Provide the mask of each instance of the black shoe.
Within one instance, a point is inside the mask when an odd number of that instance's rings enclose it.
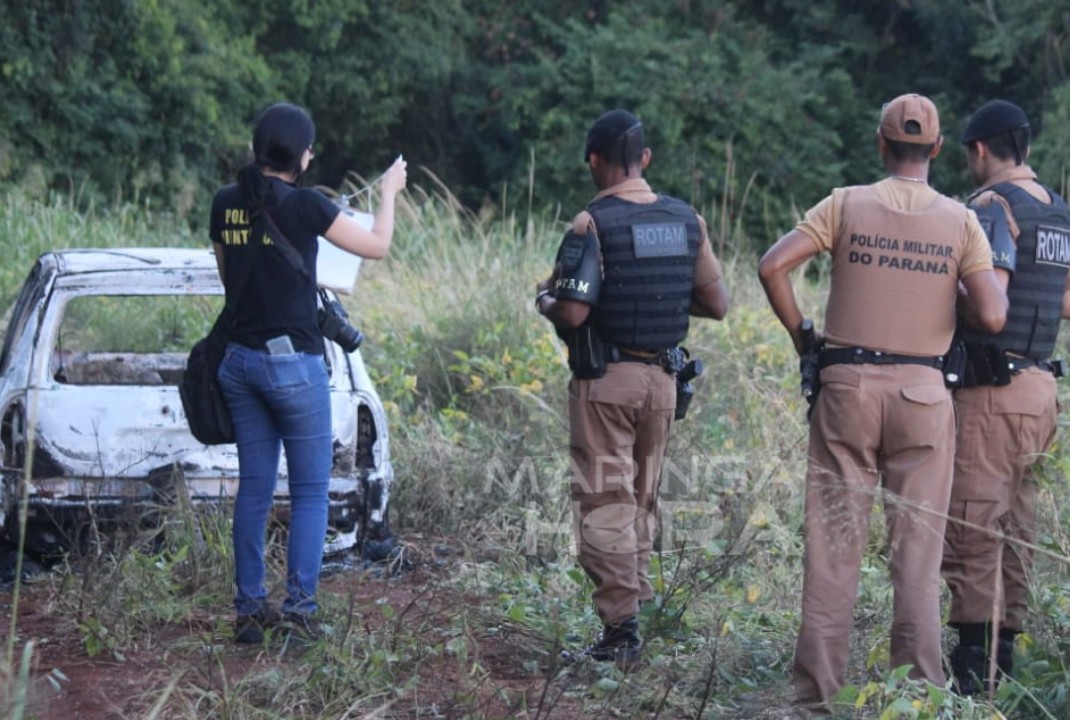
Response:
[[[261,644],[264,640],[264,631],[279,624],[282,618],[277,610],[269,604],[257,612],[249,615],[238,615],[236,619],[234,639],[236,643],[251,644]]]
[[[329,627],[317,619],[314,614],[291,611],[283,613],[280,629],[287,633],[288,639],[306,643],[313,643],[323,638],[329,631]]]
[[[562,653],[563,659],[570,663],[586,657],[598,662],[614,662],[619,667],[625,668],[638,663],[642,652],[642,641],[639,635],[637,618],[633,617],[618,623],[604,626],[595,642],[580,652],[574,653]]]
[[[960,645],[954,648],[950,656],[950,664],[956,690],[961,696],[968,696],[979,695],[985,686],[985,679],[987,675],[987,654],[984,647],[973,645]]]

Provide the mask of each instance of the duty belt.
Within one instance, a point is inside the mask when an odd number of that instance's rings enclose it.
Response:
[[[1021,371],[1031,367],[1035,367],[1045,371],[1055,373],[1055,367],[1052,361],[1027,358],[1005,355],[1010,370],[1012,374],[1016,374]]]
[[[915,356],[867,350],[863,348],[829,348],[821,351],[819,358],[819,367],[824,368],[832,365],[845,364],[875,364],[879,365],[894,364],[911,364],[942,369],[944,362],[944,356]]]
[[[675,375],[683,370],[688,363],[690,353],[684,348],[677,346],[656,351],[636,350],[623,349],[606,343],[605,348],[606,363],[627,362],[658,366],[670,375]]]
[[[616,362],[631,362],[644,364],[657,365],[661,364],[666,351],[662,350],[648,355],[626,350],[607,344],[606,349],[606,361],[611,363]]]

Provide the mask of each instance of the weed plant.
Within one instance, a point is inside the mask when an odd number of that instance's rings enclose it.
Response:
[[[396,481],[392,503],[395,530],[425,558],[446,545],[451,559],[407,594],[387,593],[390,580],[364,577],[323,598],[329,636],[301,652],[273,640],[240,672],[226,660],[238,651],[226,640],[232,570],[226,517],[165,508],[158,524],[127,542],[71,561],[47,580],[63,587],[55,621],[78,624],[85,653],[118,661],[141,647],[175,654],[194,647],[200,660],[178,668],[163,687],[145,688],[144,717],[192,718],[520,717],[791,718],[789,676],[801,591],[803,492],[807,430],[793,350],[758,287],[754,258],[733,253],[741,238],[720,237],[733,304],[724,323],[694,320],[687,346],[705,364],[688,417],[675,427],[663,479],[661,534],[652,569],[657,598],[642,611],[647,663],[632,673],[594,664],[561,665],[558,651],[586,643],[598,628],[588,581],[571,556],[566,404],[568,375],[562,343],[533,307],[535,282],[548,274],[565,224],[552,216],[521,224],[505,209],[478,215],[465,211],[445,192],[413,191],[400,210],[398,233],[389,259],[366,264],[355,295],[346,299],[355,324],[366,333],[365,358],[390,414]],[[995,701],[971,700],[906,679],[905,670],[886,667],[891,601],[878,503],[864,561],[843,717],[924,719],[1059,718],[1070,717],[1070,577],[1065,475],[1070,459],[1063,430],[1042,475],[1041,514],[1029,633],[1018,638],[1018,680],[1003,684]],[[0,238],[20,251],[0,274],[0,296],[10,299],[37,252],[64,244],[135,245],[197,242],[132,209],[78,216],[61,201],[36,206],[10,196],[0,201]],[[36,652],[31,638],[17,638],[0,658],[0,712],[17,718]],[[820,322],[828,266],[815,261],[798,278],[802,306]],[[269,571],[281,583],[283,562],[277,554]]]

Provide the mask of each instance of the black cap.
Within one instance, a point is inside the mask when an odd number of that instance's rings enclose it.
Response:
[[[976,110],[970,118],[964,131],[961,140],[963,144],[967,144],[990,137],[1001,132],[1029,127],[1030,123],[1023,109],[1014,103],[998,99],[989,101]]]
[[[616,109],[605,113],[596,120],[587,132],[584,156],[584,162],[588,161],[592,153],[608,157],[614,149],[619,150],[621,160],[627,157],[627,147],[634,142],[641,149],[644,145],[642,124],[636,116],[630,112],[622,109]],[[621,164],[627,166],[626,162]]]

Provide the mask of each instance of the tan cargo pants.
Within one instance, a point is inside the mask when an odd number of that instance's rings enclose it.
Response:
[[[997,619],[1002,627],[1022,631],[1027,610],[1032,553],[1025,544],[1036,543],[1036,487],[1031,471],[1051,445],[1055,435],[1058,411],[1055,380],[1051,373],[1037,368],[1028,368],[1002,387],[980,387],[957,390],[954,400],[958,421],[956,458],[942,573],[951,590],[950,623],[986,623]],[[993,602],[1001,616],[993,619]]]
[[[944,684],[941,649],[940,596],[940,561],[951,482],[954,445],[954,420],[951,396],[938,369],[915,365],[834,365],[821,370],[822,385],[811,421],[806,494],[806,535],[801,626],[795,652],[793,679],[797,704],[821,712],[844,683],[862,558],[867,545],[869,522],[874,497],[880,496],[885,510],[890,555],[888,560],[894,595],[891,647],[891,666],[913,665],[910,676]]]
[[[594,380],[572,380],[569,387],[570,453],[573,464],[572,494],[574,531],[580,563],[596,587],[592,596],[602,622],[609,625],[639,614],[639,603],[655,596],[647,575],[656,527],[657,498],[661,466],[670,433],[675,406],[675,379],[658,366],[627,362],[609,364],[605,377]]]

